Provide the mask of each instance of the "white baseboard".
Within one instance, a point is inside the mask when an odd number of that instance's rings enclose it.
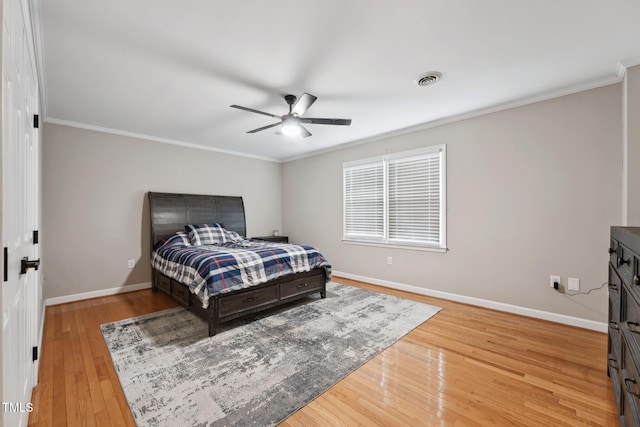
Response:
[[[77,301],[87,299],[112,295],[151,288],[151,281],[143,283],[106,289],[95,291],[74,294],[65,296],[49,298],[45,300],[46,306],[54,305]]]
[[[523,307],[499,302],[434,290],[396,282],[378,279],[334,270],[332,275],[373,284],[390,288],[453,301],[535,318],[601,332],[607,332],[608,328],[607,323],[601,322]],[[93,298],[151,288],[151,282],[138,284],[69,295],[60,297],[48,298],[45,302],[46,306],[60,304]]]
[[[483,299],[471,297],[450,293],[389,281],[341,272],[333,270],[332,275],[382,286],[390,288],[453,301],[520,315],[549,321],[601,332],[607,332],[608,328],[608,324],[603,322],[598,322],[586,319],[554,313]]]

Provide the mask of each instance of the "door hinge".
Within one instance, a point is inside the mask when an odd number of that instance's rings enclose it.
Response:
[[[4,247],[4,268],[3,275],[4,273],[3,281],[6,282],[8,281],[8,247]]]
[[[35,128],[39,128],[39,116],[38,114],[34,114],[33,117],[33,127]]]
[[[34,230],[33,233],[33,243],[34,245],[39,243],[39,234],[38,230]]]
[[[33,347],[32,348],[32,359],[34,362],[38,360],[38,348],[39,347],[35,346]]]

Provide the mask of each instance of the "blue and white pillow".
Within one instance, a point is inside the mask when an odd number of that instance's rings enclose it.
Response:
[[[226,236],[228,231],[224,229],[223,225],[218,223],[213,224],[193,224],[185,226],[185,230],[188,234],[189,239],[192,245],[196,246],[207,245],[221,245],[227,242]]]
[[[164,239],[157,243],[157,245],[162,246],[167,246],[165,245],[174,246],[192,246],[191,242],[188,237],[187,233],[180,231],[177,232],[164,238]]]
[[[241,236],[239,233],[230,230],[224,229],[225,237],[226,241],[228,242],[237,243],[241,242],[245,240],[245,237]]]

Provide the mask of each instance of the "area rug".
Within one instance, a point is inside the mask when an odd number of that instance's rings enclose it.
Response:
[[[308,298],[288,307],[254,318],[221,326],[216,336],[208,337],[206,322],[181,307],[102,325],[102,332],[133,416],[138,426],[224,426],[243,425],[274,426],[321,394],[341,379],[438,312],[441,308],[331,282],[327,286],[327,298]]]

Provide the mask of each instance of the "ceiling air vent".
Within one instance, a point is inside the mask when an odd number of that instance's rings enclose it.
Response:
[[[422,74],[416,78],[415,82],[420,86],[426,86],[434,84],[439,81],[442,77],[442,72],[433,71]]]

